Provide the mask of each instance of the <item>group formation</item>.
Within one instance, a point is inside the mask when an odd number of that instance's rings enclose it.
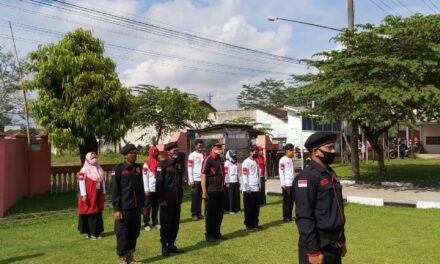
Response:
[[[244,210],[244,227],[249,233],[264,229],[259,223],[260,207],[266,204],[265,183],[267,178],[262,148],[255,146],[249,147],[247,158],[239,165],[237,158],[237,150],[229,149],[223,156],[223,144],[213,144],[206,152],[203,140],[197,139],[194,144],[195,151],[189,155],[186,169],[179,156],[177,142],[171,142],[165,145],[166,156],[159,160],[159,150],[154,146],[150,147],[148,158],[143,165],[136,163],[138,149],[132,144],[127,144],[121,151],[125,161],[115,167],[112,172],[112,201],[117,243],[116,249],[119,263],[141,263],[134,260],[133,254],[136,248],[136,242],[141,230],[143,215],[143,228],[148,231],[154,228],[160,229],[161,256],[167,257],[172,253],[185,253],[175,245],[179,229],[184,184],[188,184],[191,190],[191,216],[193,221],[205,220],[205,238],[208,243],[229,239],[220,232],[224,211],[234,214],[240,211],[240,190],[243,194]],[[283,221],[289,222],[293,221],[292,213],[294,201],[296,200],[296,221],[300,235],[299,246],[299,255],[300,263],[325,263],[340,263],[340,257],[345,254],[345,238],[343,230],[345,219],[343,212],[341,187],[329,165],[334,157],[334,148],[327,152],[323,149],[333,145],[334,135],[327,134],[313,137],[305,145],[311,154],[308,167],[296,178],[293,159],[294,147],[291,143],[284,146],[284,155],[279,162],[279,174],[283,197]],[[98,164],[96,153],[88,153],[79,177],[80,195],[78,200],[79,212],[79,231],[92,240],[100,238],[103,231],[103,223],[102,214],[105,190],[104,172]],[[202,200],[206,206],[202,215]],[[184,180],[185,170],[188,174],[188,179]],[[322,204],[326,208],[317,208]]]

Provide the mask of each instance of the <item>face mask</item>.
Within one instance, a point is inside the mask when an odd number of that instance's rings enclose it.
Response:
[[[214,153],[218,155],[222,155],[223,153],[223,151],[221,150],[213,150]]]
[[[293,151],[292,150],[288,150],[287,153],[287,157],[291,158],[295,155],[293,155]]]
[[[319,150],[323,155],[324,153],[324,157],[319,157],[323,162],[324,164],[328,165],[332,164],[336,156],[336,153],[327,152],[320,149]]]
[[[178,154],[176,153],[177,154],[173,154],[172,157],[174,160],[178,160]]]
[[[97,158],[95,158],[91,160],[88,162],[92,165],[96,165],[97,163]]]
[[[251,156],[255,159],[258,157],[258,153],[256,153]]]

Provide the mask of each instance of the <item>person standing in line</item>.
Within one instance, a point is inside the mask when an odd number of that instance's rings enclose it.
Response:
[[[230,214],[234,214],[240,211],[240,190],[239,175],[239,171],[237,163],[237,153],[233,148],[227,151],[225,164],[224,165],[225,175],[226,195],[225,199],[226,201],[225,206],[225,210],[230,212]]]
[[[104,171],[98,163],[97,156],[93,151],[86,154],[86,158],[83,166],[79,173],[79,183],[80,195],[78,201],[78,206],[79,218],[78,229],[81,234],[87,234],[87,238],[93,240],[100,239],[104,228],[102,214],[104,207],[105,184]]]
[[[117,241],[117,245],[116,249],[120,264],[131,263],[129,264],[141,263],[134,260],[133,255],[136,248],[137,239],[140,233],[141,221],[141,210],[145,210],[144,205],[145,197],[143,180],[142,175],[142,165],[136,163],[138,151],[136,147],[132,144],[126,144],[121,150],[121,154],[124,155],[124,162],[115,166],[112,172],[112,203],[114,210],[113,215],[115,219],[115,232]]]
[[[158,216],[159,204],[156,193],[156,170],[157,166],[160,162],[158,158],[159,154],[159,151],[156,146],[151,146],[149,150],[149,155],[145,162],[143,166],[143,178],[145,195],[146,197],[145,202],[146,210],[143,212],[144,230],[149,231],[153,227],[160,229],[160,225],[158,221]],[[152,226],[150,226],[150,216],[151,214]]]
[[[292,222],[292,214],[294,201],[293,184],[294,179],[295,175],[293,158],[294,154],[294,146],[289,143],[284,146],[285,154],[280,160],[279,163],[279,174],[282,191],[283,199],[283,222]]]
[[[224,166],[224,162],[221,156],[223,152],[222,148],[222,144],[216,144],[212,147],[212,151],[209,155],[203,162],[201,184],[202,182],[202,197],[205,201],[205,209],[206,213],[205,220],[205,231],[206,229],[205,237],[207,242],[215,242],[218,240],[226,240],[227,238],[221,234],[221,224],[223,219],[224,207],[224,193],[225,187]]]
[[[258,150],[258,156],[256,160],[257,163],[259,168],[260,181],[261,185],[259,198],[260,202],[260,206],[262,206],[266,205],[266,193],[265,184],[267,179],[266,172],[266,166],[263,148],[261,146],[257,146]]]
[[[191,214],[193,221],[197,221],[203,219],[201,212],[202,197],[201,178],[201,174],[202,166],[204,158],[204,142],[200,139],[196,139],[194,143],[195,151],[190,154],[188,158],[188,184],[191,188]]]
[[[178,147],[177,142],[171,142],[165,145],[165,149],[167,152],[167,157],[159,163],[157,167],[156,192],[159,201],[160,209],[160,218],[161,224],[160,241],[162,245],[162,256],[167,257],[172,253],[184,253],[184,251],[175,246],[175,242],[179,229],[181,208],[181,204],[183,200],[183,168],[179,162]]]
[[[338,135],[330,132],[316,132],[309,137],[305,143],[305,147],[309,151],[311,159],[309,166],[304,169],[294,180],[294,187],[296,218],[296,223],[298,228],[299,234],[298,250],[299,254],[299,263],[304,264],[340,264],[347,251],[344,227],[345,223],[345,217],[343,205],[342,187],[335,173],[330,166],[333,162],[336,156],[335,145]]]
[[[261,183],[259,173],[259,167],[256,160],[258,156],[258,150],[256,146],[250,146],[248,153],[249,153],[248,157],[242,164],[243,190],[244,209],[245,213],[245,218],[244,223],[247,231],[257,231],[263,228],[259,225],[260,198],[260,193]]]

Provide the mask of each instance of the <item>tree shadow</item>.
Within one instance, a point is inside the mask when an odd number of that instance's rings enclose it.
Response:
[[[21,256],[18,256],[5,259],[1,260],[0,259],[0,264],[6,264],[13,263],[15,262],[24,260],[29,259],[40,257],[44,255],[44,253],[39,253],[35,254]]]
[[[114,236],[115,234],[115,232],[113,231],[107,231],[109,232],[104,232],[100,235],[103,237]]]

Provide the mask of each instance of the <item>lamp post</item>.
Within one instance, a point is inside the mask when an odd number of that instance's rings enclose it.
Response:
[[[335,31],[342,32],[342,30],[340,29],[335,28],[322,25],[312,23],[301,21],[288,19],[277,17],[272,16],[268,16],[267,19],[269,21],[273,21],[280,20],[285,21],[302,24],[311,26],[318,27]]]

